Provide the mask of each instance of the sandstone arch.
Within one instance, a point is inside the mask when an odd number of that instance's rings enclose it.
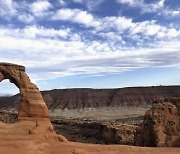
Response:
[[[23,66],[18,65],[9,63],[0,63],[0,82],[5,79],[9,79],[9,81],[13,83],[19,88],[20,92],[21,100],[19,109],[18,114],[18,119],[21,120],[28,120],[32,121],[45,120],[49,120],[49,114],[48,109],[39,90],[35,84],[31,83],[31,82],[28,76],[25,72],[25,67]]]

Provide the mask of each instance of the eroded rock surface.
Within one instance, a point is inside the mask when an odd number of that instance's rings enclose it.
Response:
[[[137,132],[136,141],[136,145],[147,146],[170,146],[168,147],[175,146],[180,146],[180,99],[178,98],[174,98],[172,99],[168,99],[156,101],[153,104],[152,108],[146,112],[142,126],[138,133],[138,130]]]
[[[50,121],[49,116],[49,112],[47,107],[39,90],[35,84],[31,83],[30,79],[29,78],[25,72],[25,67],[20,65],[5,63],[0,63],[0,81],[5,80],[3,79],[8,79],[18,87],[20,91],[20,104],[17,119],[18,117],[18,121],[14,120],[17,123],[11,124],[0,123],[0,137],[1,141],[4,140],[8,139],[10,141],[17,140],[20,138],[34,138],[32,137],[41,138],[53,138],[59,141],[63,142],[67,141],[64,137],[56,134]],[[7,122],[14,122],[9,119]],[[5,113],[4,116],[6,115]]]
[[[39,90],[35,84],[31,83],[31,82],[29,78],[25,72],[25,67],[19,65],[7,63],[0,63],[0,82],[5,79],[8,79],[18,87],[20,91],[21,101],[19,108],[18,117],[19,120],[30,120],[34,121],[43,120],[49,120],[49,114],[48,109],[45,103]]]

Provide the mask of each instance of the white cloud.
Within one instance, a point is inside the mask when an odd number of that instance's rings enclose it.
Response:
[[[78,12],[78,9],[73,10],[71,9],[61,9],[57,11],[53,17],[52,15],[52,19],[55,20],[69,20],[73,19],[74,15],[75,17],[76,12]]]
[[[59,2],[61,6],[66,6],[68,4],[64,1],[66,0],[58,0],[58,2]]]
[[[121,35],[118,35],[117,32],[101,32],[97,34],[103,37],[112,42],[112,41],[115,42],[116,42],[116,41],[120,43],[125,44],[125,42],[122,38]]]
[[[173,12],[172,10],[172,15],[175,16],[180,16],[180,10],[174,10]]]
[[[146,35],[151,35],[149,36],[157,34],[161,28],[161,26],[155,24],[153,25],[148,25],[148,27],[146,27],[146,33],[145,31]]]
[[[87,27],[91,27],[95,28],[94,34],[103,31],[107,32],[114,31],[119,35],[127,33],[128,33],[131,37],[137,39],[133,36],[139,34],[137,35],[148,36],[145,38],[152,36],[156,37],[157,39],[164,38],[176,37],[179,35],[179,31],[175,29],[175,31],[170,30],[164,26],[162,26],[158,24],[153,20],[149,21],[137,22],[133,22],[131,18],[128,18],[121,16],[118,17],[114,16],[102,18],[98,18],[87,12],[79,9],[60,9],[52,16],[52,20],[65,20],[71,22],[78,23],[76,24],[81,24]],[[134,1],[130,1],[128,2],[133,4]],[[117,35],[113,37],[118,39],[118,38]],[[162,3],[158,5],[162,6]],[[121,44],[122,42],[125,44],[122,40]],[[113,36],[108,36],[111,37]]]
[[[92,0],[87,0],[89,1],[85,1],[85,3],[87,7],[87,9],[91,11],[96,9],[104,0],[94,0],[96,1]]]
[[[71,0],[75,3],[85,4],[84,5],[86,6],[89,11],[95,10],[101,3],[105,1],[106,0]]]
[[[141,8],[142,13],[147,13],[147,12],[149,13],[156,12],[160,10],[164,7],[164,4],[165,0],[159,0],[158,2],[154,3],[148,3],[148,4],[143,1],[145,0],[117,0],[118,3],[125,4],[130,5],[128,6],[134,7]]]
[[[23,13],[25,14],[20,14],[18,17],[19,21],[26,23],[33,23],[31,22],[35,21],[34,15],[33,17],[31,14],[27,14]]]
[[[101,29],[112,29],[110,28],[116,29],[120,31],[123,31],[128,29],[134,25],[134,22],[133,24],[132,19],[127,18],[119,16],[120,17],[111,16],[113,17],[106,17],[101,20],[101,27],[100,25],[97,29],[103,30]]]
[[[87,11],[83,11],[79,9],[62,9],[58,10],[52,17],[52,20],[64,20],[71,21],[77,23],[82,24],[88,27],[94,27],[99,26],[100,23],[94,19],[93,15],[88,13]]]
[[[46,38],[54,38],[59,37],[66,38],[68,37],[70,33],[70,29],[66,28],[68,29],[61,29],[57,30],[53,29],[47,29],[43,27],[31,26],[29,27],[25,27],[27,28],[23,29],[23,34],[25,34],[25,36],[29,36],[31,38],[45,37]]]
[[[51,3],[47,0],[39,0],[35,1],[35,2],[31,4],[30,9],[31,12],[36,16],[40,16],[40,17],[45,15],[50,8],[52,8],[52,7]]]
[[[63,29],[59,29],[57,30],[52,28],[50,29],[45,28],[41,26],[38,26],[34,25],[32,26],[28,26],[22,29],[8,29],[4,27],[0,27],[0,36],[5,36],[19,39],[20,38],[29,39],[33,39],[50,38],[55,39],[60,37],[66,39],[67,37],[74,36],[71,34],[71,30],[69,28]]]
[[[180,9],[175,10],[165,9],[163,10],[161,11],[163,12],[159,12],[158,15],[165,15],[167,17],[180,17]]]
[[[154,43],[151,48],[143,47],[134,49],[130,47],[127,47],[126,50],[121,49],[114,43],[113,38],[118,36],[113,33],[101,33],[102,35],[105,34],[105,37],[110,37],[112,38],[110,42],[105,42],[86,40],[85,41],[79,40],[75,40],[75,41],[70,38],[77,34],[68,29],[63,29],[57,30],[53,29],[49,29],[42,27],[30,26],[22,29],[14,29],[3,27],[0,28],[0,52],[1,54],[0,61],[6,61],[20,64],[25,65],[33,80],[34,81],[44,80],[44,76],[46,76],[46,80],[51,79],[62,76],[66,76],[82,74],[93,75],[101,74],[106,73],[117,73],[132,70],[139,68],[152,67],[166,67],[173,66],[180,67],[180,50],[180,42],[175,40],[167,41],[159,41]],[[169,32],[171,34],[165,34],[175,37],[176,29],[170,29]],[[60,39],[56,36],[61,36],[65,38],[68,36],[69,39],[65,40]]]
[[[160,31],[159,33],[158,31],[157,38],[160,39],[161,39],[165,37],[166,36],[165,32]]]
[[[167,37],[172,38],[176,37],[180,35],[180,31],[178,31],[174,28],[172,28],[168,30],[167,33]]]
[[[83,0],[73,0],[73,2],[78,3],[83,3]]]
[[[78,23],[83,24],[87,26],[96,26],[94,27],[98,26],[99,23],[96,21],[94,21],[94,19],[93,15],[90,14],[85,11],[78,11],[76,15],[75,15],[73,20]]]
[[[180,10],[178,9],[174,10],[169,8],[166,6],[165,5],[165,0],[158,0],[157,2],[151,3],[145,3],[144,0],[117,0],[118,3],[124,4],[129,6],[132,7],[140,8],[141,9],[141,13],[157,13],[158,15],[162,15],[168,17],[180,17]]]
[[[30,23],[35,22],[35,17],[38,18],[42,17],[47,16],[52,13],[48,10],[53,7],[51,3],[47,0],[38,0],[33,2],[33,3],[26,1],[22,1],[22,2],[14,0],[3,0],[1,1],[0,2],[0,17],[6,19],[7,19],[10,21],[12,17],[16,17],[19,21],[26,23]]]
[[[8,18],[15,15],[17,12],[16,7],[16,3],[12,1],[14,0],[1,0],[0,3],[0,17],[7,18]]]
[[[133,22],[132,18],[128,18],[121,16],[115,17],[117,16],[112,16],[103,18],[99,18],[95,17],[91,14],[86,11],[83,11],[79,9],[61,9],[56,12],[56,13],[52,18],[52,20],[64,20],[75,23],[84,25],[86,27],[91,27],[95,29],[91,32],[95,35],[99,35],[105,38],[105,34],[110,39],[114,37],[115,41],[119,41],[123,44],[127,44],[126,43],[123,39],[123,38],[124,36],[129,38],[130,40],[139,41],[139,43],[138,44],[147,42],[148,39],[152,39],[151,36],[153,36],[155,40],[158,39],[169,39],[177,37],[180,35],[179,33],[180,31],[174,28],[174,30],[171,29],[162,25],[157,24],[157,21],[153,20],[140,22]],[[115,30],[116,34],[112,33],[107,34],[109,33],[107,32],[114,32]],[[119,38],[123,40],[121,42]],[[111,35],[113,34],[114,36]]]
[[[142,12],[144,13],[149,12],[150,13],[159,11],[163,9],[164,8],[164,4],[165,0],[160,0],[159,2],[151,4],[142,4]]]
[[[136,6],[140,5],[141,6],[144,2],[144,0],[117,0],[118,3],[127,4],[131,6]]]
[[[118,16],[120,17],[107,17],[100,20],[99,18],[100,23],[101,23],[99,27],[96,27],[96,33],[99,31],[108,31],[106,32],[112,31],[116,31],[116,34],[122,37],[127,36],[129,36],[129,39],[133,39],[137,41],[141,41],[142,40],[137,40],[137,37],[134,36],[137,35],[144,37],[143,39],[149,38],[152,36],[153,36],[158,39],[169,39],[173,38],[178,37],[180,36],[180,30],[178,30],[174,28],[169,28],[162,25],[157,24],[157,21],[153,20],[149,21],[137,22],[133,22],[132,19],[127,18]],[[117,38],[118,41],[118,37],[114,35],[114,38]],[[113,36],[108,36],[111,37]]]

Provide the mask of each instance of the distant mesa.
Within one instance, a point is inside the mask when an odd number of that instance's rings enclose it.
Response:
[[[148,106],[148,109],[152,104],[152,102],[156,100],[161,99],[176,97],[180,97],[180,86],[175,85],[177,86],[164,86],[142,87],[131,87],[127,88],[107,89],[90,89],[86,88],[68,89],[58,89],[46,91],[41,92],[45,102],[49,110],[51,111],[67,109],[76,109],[99,108],[103,107],[132,106]],[[19,109],[20,99],[20,95],[18,94],[11,97],[0,97],[0,107],[1,109],[18,111],[17,110]]]

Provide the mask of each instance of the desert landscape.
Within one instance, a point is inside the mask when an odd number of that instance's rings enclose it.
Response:
[[[133,90],[136,89],[142,89],[142,88],[128,88],[128,93],[135,93],[133,98],[133,94],[125,99],[123,101],[127,103],[118,104],[117,98],[122,98],[117,96],[117,92],[110,102],[97,105],[95,102],[88,98],[83,99],[92,103],[87,107],[81,99],[75,99],[75,101],[63,99],[63,101],[70,105],[63,104],[61,98],[58,99],[60,103],[53,104],[52,100],[53,98],[45,92],[41,94],[35,84],[31,83],[30,79],[25,72],[25,67],[14,64],[6,63],[0,63],[0,81],[8,79],[18,87],[20,91],[20,94],[10,97],[1,97],[0,102],[1,106],[0,119],[2,121],[0,124],[0,152],[4,154],[16,153],[39,154],[50,154],[54,153],[71,154],[93,154],[100,153],[104,154],[133,153],[179,153],[180,137],[179,129],[180,130],[179,120],[180,108],[179,104],[180,100],[177,91],[171,89],[176,89],[180,87],[155,87],[147,88],[149,93],[149,89],[154,89],[160,91],[157,93],[152,92],[152,96],[142,94],[146,93],[143,87],[143,89],[143,93]],[[74,97],[68,97],[66,92],[66,97],[72,99],[79,97],[86,96],[81,88],[79,95],[69,94]],[[2,107],[4,102],[7,102],[12,99],[12,108],[9,102]],[[130,100],[135,100],[139,103],[129,104]],[[103,98],[98,96],[99,97],[89,97],[95,99],[100,98],[103,103]],[[56,96],[65,96],[64,94],[57,95],[57,89],[55,95]],[[121,91],[127,91],[127,89],[118,89]],[[137,98],[141,98],[142,101],[138,101]],[[110,95],[108,90],[105,95],[108,94]],[[50,110],[50,115],[48,111],[48,106]],[[49,99],[46,103],[43,101]],[[50,91],[51,95],[55,94]],[[93,95],[88,92],[89,96]]]
[[[0,0],[0,154],[180,154],[180,27],[180,0]]]

